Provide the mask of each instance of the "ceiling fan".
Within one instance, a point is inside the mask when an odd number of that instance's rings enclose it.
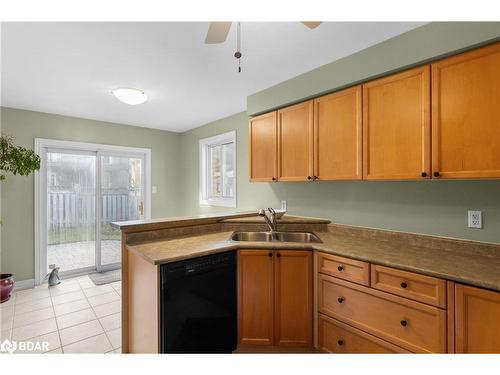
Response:
[[[232,22],[210,22],[209,28],[205,40],[205,44],[217,44],[225,42],[227,38]],[[238,72],[241,72],[240,61],[242,54],[240,50],[240,24],[241,23],[237,22],[237,49],[234,56],[238,61]],[[301,23],[310,29],[314,29],[318,27],[322,22],[312,21],[302,21]]]
[[[206,36],[205,43],[208,44],[214,44],[223,43],[226,39],[230,29],[232,22],[210,22],[209,28]],[[314,29],[318,27],[322,22],[308,21],[302,21],[301,23],[310,29]]]

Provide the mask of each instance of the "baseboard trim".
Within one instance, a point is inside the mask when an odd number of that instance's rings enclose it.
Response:
[[[33,288],[35,285],[35,280],[33,279],[26,279],[28,280],[15,281],[14,287],[14,291],[16,291]]]

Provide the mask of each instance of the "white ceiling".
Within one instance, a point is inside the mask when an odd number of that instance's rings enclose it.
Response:
[[[46,112],[181,132],[245,110],[247,96],[285,80],[415,28],[424,23],[354,22],[348,23],[332,22],[324,23],[315,30],[310,30],[298,22],[242,23],[242,73],[237,73],[237,63],[233,56],[236,43],[236,28],[233,22],[228,39],[223,45],[204,45],[208,23],[199,22],[125,23],[3,23],[1,53],[1,98],[3,106]],[[109,92],[118,85],[143,89],[150,98],[144,105],[131,106],[118,102]]]

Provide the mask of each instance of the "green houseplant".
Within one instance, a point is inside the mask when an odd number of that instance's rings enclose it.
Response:
[[[2,134],[0,138],[0,181],[6,180],[5,173],[9,172],[15,175],[27,176],[40,168],[40,157],[32,150],[14,145],[13,141],[13,137]],[[0,273],[0,303],[7,301],[14,286],[14,278],[12,274],[6,273]]]
[[[5,180],[5,172],[10,172],[15,175],[20,174],[18,175],[26,176],[39,169],[40,167],[40,157],[32,150],[22,147],[14,145],[13,141],[13,137],[2,134],[0,140],[0,180]]]

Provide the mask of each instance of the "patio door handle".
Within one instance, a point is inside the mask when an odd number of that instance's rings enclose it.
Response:
[[[144,214],[144,203],[142,200],[139,204],[139,212],[142,217]]]

